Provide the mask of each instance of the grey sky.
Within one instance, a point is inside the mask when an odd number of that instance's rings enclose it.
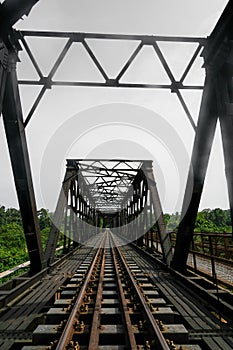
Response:
[[[64,160],[67,156],[80,158],[89,156],[138,158],[138,155],[147,158],[151,156],[156,162],[158,185],[164,210],[170,212],[180,209],[188,168],[188,160],[192,147],[194,132],[175,96],[168,91],[116,89],[72,88],[58,88],[48,90],[27,129],[27,134],[38,207],[44,206],[54,210],[64,170]],[[113,1],[41,0],[32,10],[29,16],[17,24],[17,29],[75,31],[110,33],[198,36],[205,37],[211,32],[227,2],[222,0],[201,0],[191,1],[183,0]],[[219,129],[218,127],[200,208],[215,207],[228,208],[228,203]],[[124,44],[107,42],[89,42],[107,72],[113,77],[129,56],[135,44],[130,42]],[[76,45],[67,57],[54,79],[99,79],[98,75],[80,47]],[[138,82],[155,82],[166,81],[166,76],[148,47],[143,52],[125,78],[132,82],[135,78]],[[0,204],[17,207],[17,203],[2,122],[1,119],[0,132],[1,164]],[[164,119],[174,132],[174,139],[177,134],[184,144],[184,156],[182,176],[176,163],[180,161],[163,139],[159,139],[159,129],[151,137],[149,120],[151,113]],[[40,40],[27,40],[45,76],[64,45],[64,40]],[[170,64],[175,76],[180,77],[195,47],[191,45],[161,44],[161,48]],[[22,96],[23,109],[26,115],[38,91],[37,87],[24,87],[20,89]],[[184,96],[196,120],[200,99],[200,92],[185,92]],[[21,62],[18,68],[19,78],[36,78],[35,73],[25,60],[25,55],[20,53]],[[202,63],[200,59],[186,82],[200,84],[203,80],[203,72],[200,68]],[[139,128],[134,116],[127,114],[119,125],[119,115],[127,112],[137,114],[145,122]],[[68,126],[77,130],[76,138],[74,131],[70,138]],[[106,117],[111,114],[111,123],[106,124]],[[93,125],[87,123],[88,118],[93,121]],[[94,125],[99,121],[100,127]]]

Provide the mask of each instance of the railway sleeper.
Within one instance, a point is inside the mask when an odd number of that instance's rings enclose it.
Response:
[[[62,335],[67,323],[68,323],[77,299],[81,296],[82,301],[78,310],[75,323],[72,323],[73,331],[72,339],[65,349],[74,350],[88,350],[90,334],[94,325],[98,334],[98,350],[128,350],[127,333],[124,316],[124,312],[127,311],[138,350],[156,350],[161,348],[157,346],[141,303],[137,292],[141,295],[156,325],[160,330],[170,349],[179,350],[229,350],[223,348],[219,339],[214,340],[216,347],[212,349],[205,338],[200,336],[199,338],[192,337],[190,342],[189,331],[184,325],[180,315],[160,291],[156,283],[152,282],[148,275],[132,257],[126,252],[125,256],[131,275],[130,279],[119,257],[116,258],[118,274],[115,270],[112,252],[111,248],[105,248],[105,261],[103,270],[101,270],[101,259],[98,258],[90,276],[90,280],[83,292],[83,287],[93,259],[89,257],[85,258],[77,270],[66,282],[56,294],[56,300],[46,313],[43,323],[37,326],[32,335],[32,344],[23,346],[22,350],[40,350],[57,349],[57,342]],[[93,316],[97,309],[99,312],[98,322],[93,325]],[[118,283],[121,283],[126,309],[123,304]],[[101,284],[101,301],[100,306],[96,301],[99,294]],[[135,281],[136,289],[131,282]],[[119,282],[115,282],[119,276]]]

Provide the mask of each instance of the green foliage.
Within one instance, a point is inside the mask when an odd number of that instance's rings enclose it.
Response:
[[[14,208],[9,208],[7,209],[3,206],[1,206],[0,209],[0,226],[5,225],[11,223],[16,223],[20,225],[22,225],[22,221],[20,211]]]
[[[49,213],[49,211],[47,209],[41,208],[37,213],[39,221],[40,229],[41,230],[45,230],[43,229],[50,228],[51,226],[51,219],[52,213]]]
[[[3,205],[0,208],[0,270],[1,272],[12,268],[20,264],[29,260],[24,231],[23,232],[22,221],[20,211],[14,208],[10,208],[6,209]],[[42,244],[43,248],[45,248],[51,224],[51,213],[43,208],[38,211],[39,227],[40,225]]]
[[[43,250],[45,249],[47,240],[49,235],[50,229],[50,227],[45,227],[45,228],[41,230],[41,238]]]
[[[164,214],[164,217],[167,229],[168,232],[177,231],[180,220],[180,215],[177,211],[175,214]]]
[[[0,229],[0,270],[3,271],[9,269],[18,265],[19,264],[28,260],[28,256],[25,239],[24,233],[21,225],[12,222],[1,226]]]
[[[232,231],[231,223],[230,210],[223,210],[219,208],[217,208],[212,210],[210,209],[205,209],[197,214],[197,216],[195,226],[195,232],[222,232],[231,233]]]
[[[14,208],[10,208],[6,209],[4,206],[0,206],[0,272],[16,266],[21,263],[25,262],[29,259],[25,240],[25,236],[23,231],[20,211]],[[232,232],[231,223],[230,210],[223,210],[219,208],[214,209],[206,209],[198,213],[195,226],[195,232]],[[39,227],[40,225],[42,244],[44,250],[45,248],[51,225],[51,213],[46,209],[43,208],[38,211]],[[164,214],[165,223],[166,223],[168,232],[177,231],[180,219],[179,213],[178,212],[174,214]],[[60,235],[58,244],[63,245],[63,235]]]
[[[230,210],[224,210],[217,208],[212,210],[210,209],[205,209],[198,213],[195,224],[195,232],[223,232],[230,233],[232,232],[231,221]],[[180,216],[178,212],[174,214],[164,214],[164,217],[167,229],[168,232],[177,231],[179,224],[180,220]]]

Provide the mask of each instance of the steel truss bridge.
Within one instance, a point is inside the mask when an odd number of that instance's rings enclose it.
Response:
[[[147,307],[143,298],[144,292],[139,290],[135,281],[135,272],[130,271],[133,265],[149,278],[148,270],[153,269],[156,257],[147,255],[140,262],[140,254],[147,248],[154,250],[154,228],[156,228],[161,252],[160,263],[175,274],[176,278],[187,287],[188,281],[184,282],[190,246],[193,239],[194,226],[201,197],[217,121],[219,119],[221,130],[231,216],[233,223],[233,125],[232,121],[233,111],[232,71],[233,2],[229,1],[212,32],[207,38],[146,35],[127,35],[72,32],[20,31],[12,28],[23,15],[27,15],[38,0],[5,0],[0,6],[0,109],[2,114],[17,194],[30,261],[30,272],[25,279],[25,288],[21,284],[20,295],[43,278],[44,308],[51,299],[51,295],[57,295],[54,301],[59,300],[60,287],[66,289],[67,277],[73,286],[67,289],[67,295],[71,296],[73,288],[79,290],[80,294],[68,319],[67,326],[59,326],[55,333],[62,333],[60,340],[50,345],[49,349],[80,349],[78,342],[70,330],[72,326],[76,333],[85,333],[82,321],[77,319],[75,312],[86,313],[85,306],[92,294],[90,279],[102,281],[108,270],[115,271],[122,310],[136,308],[139,303],[145,308],[144,317],[149,327],[149,341],[144,337],[137,336],[130,324],[139,320],[133,319],[126,310],[123,316],[127,329],[126,348],[155,349],[178,349],[170,335],[167,342],[162,339],[163,325],[152,321],[154,309],[152,301]],[[45,251],[42,246],[25,131],[34,113],[47,91],[55,86],[145,89],[167,89],[176,95],[195,133],[195,137],[180,222],[176,238],[175,248],[172,250],[171,237],[166,231],[162,208],[153,173],[152,160],[100,159],[68,159],[65,174]],[[212,313],[218,314],[220,325],[215,329],[211,315],[198,336],[198,326],[190,321],[192,314],[185,303],[186,317],[175,303],[174,291],[163,283],[162,277],[158,281],[162,293],[176,306],[190,329],[191,347],[180,345],[179,349],[233,349],[232,329],[223,327],[225,321],[231,328],[232,319],[227,312],[233,312],[229,300],[219,301],[212,291],[210,300]],[[89,39],[104,40],[136,41],[136,47],[116,77],[110,77],[88,43]],[[125,83],[122,79],[141,51],[146,45],[153,49],[167,76],[169,83],[159,84]],[[56,79],[56,73],[71,49],[76,44],[82,45],[101,77],[101,81],[66,81]],[[44,75],[27,42],[31,38],[66,38],[63,49],[48,74]],[[160,47],[158,42],[192,43],[196,44],[196,48],[180,79],[176,79]],[[0,343],[3,349],[17,349],[13,332],[18,343],[20,339],[30,339],[31,323],[25,318],[23,328],[10,326],[6,332],[10,341],[3,341],[4,326],[0,325]],[[41,88],[28,114],[23,116],[18,85],[37,86]],[[202,98],[197,125],[181,94],[182,90],[202,90]],[[17,79],[17,66],[19,54],[23,49],[36,71],[38,79]],[[185,80],[196,61],[201,56],[204,62],[205,77],[204,86],[185,84]],[[90,339],[97,342],[102,338],[103,347],[107,341],[100,331],[96,332],[94,325],[101,326],[97,323],[100,316],[94,310],[92,326],[90,330]],[[133,293],[133,305],[129,306],[124,298],[125,282],[120,280],[118,269],[128,275],[128,280],[134,287],[128,286],[128,293]],[[131,252],[116,250],[114,243],[119,241],[134,242],[135,258],[129,259]],[[73,258],[78,260],[80,271],[84,270],[82,256],[91,255],[84,265],[92,266],[86,276],[77,283],[80,273],[71,263]],[[10,293],[0,292],[0,304],[3,308],[17,298],[17,290]],[[109,290],[100,287],[102,282],[98,282],[95,302],[96,310],[101,308],[101,296]],[[66,254],[59,260],[56,256],[57,243],[62,230],[64,236],[63,249]],[[37,349],[46,349],[41,344],[40,329],[34,332],[33,345]],[[152,274],[150,280],[145,281],[152,296],[156,276]],[[184,329],[181,338],[174,338],[177,344],[188,343]],[[45,281],[49,275],[52,280],[52,290],[46,295],[47,285]],[[200,290],[189,281],[189,285],[205,299],[204,290]],[[3,315],[8,323],[12,315],[4,309]],[[64,276],[63,263],[72,276]],[[57,285],[53,279],[53,273],[61,277]],[[37,317],[43,308],[43,301],[39,298],[42,308],[36,308]],[[96,250],[84,248],[90,241]],[[80,298],[84,298],[84,309],[80,311]],[[144,325],[139,323],[139,333],[145,331]],[[156,338],[157,348],[151,340],[151,333]],[[51,329],[47,340],[54,340]],[[87,339],[82,337],[81,343],[87,346]],[[54,316],[56,322],[62,318],[60,314]],[[221,303],[224,321],[218,308]],[[143,280],[138,277],[137,282],[143,286]],[[24,309],[21,317],[29,317]],[[117,335],[123,333],[119,329],[112,334]],[[88,349],[97,348],[91,342]],[[199,313],[195,307],[194,318]],[[31,343],[27,350],[35,348]],[[106,315],[106,325],[110,321]],[[176,290],[181,293],[178,284]],[[171,279],[171,286],[176,283]],[[91,323],[84,316],[85,322]],[[199,344],[195,339],[202,339]]]

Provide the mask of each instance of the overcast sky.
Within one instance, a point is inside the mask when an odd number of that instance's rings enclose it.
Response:
[[[38,208],[44,207],[54,210],[62,179],[64,175],[66,158],[86,158],[91,157],[112,158],[153,159],[156,179],[164,211],[169,212],[180,211],[194,136],[194,132],[175,95],[168,91],[156,90],[96,88],[65,88],[57,87],[47,91],[27,128],[27,136]],[[15,27],[19,29],[108,33],[189,36],[205,37],[210,34],[228,1],[222,0],[197,0],[193,1],[181,0],[151,0],[141,1],[137,0],[119,1],[41,0],[32,10],[29,16],[18,22]],[[200,208],[229,207],[226,189],[219,125],[215,138]],[[90,41],[89,44],[110,77],[115,77],[134,49],[137,42]],[[100,77],[80,44],[74,44],[53,80],[86,80],[99,81]],[[145,47],[122,81],[129,82],[170,83],[151,47]],[[9,207],[18,207],[2,121],[0,121],[1,168],[0,173],[0,204]],[[28,43],[39,64],[44,75],[46,76],[65,44],[64,39],[28,39]],[[169,44],[161,43],[160,46],[177,80],[181,76],[196,46],[192,44]],[[20,87],[24,115],[26,116],[39,90],[35,87]],[[21,62],[18,66],[19,79],[33,79],[38,78],[24,53],[20,53]],[[196,122],[197,118],[201,94],[193,91],[186,92],[181,91]],[[184,83],[191,84],[203,84],[204,75],[200,57]]]

